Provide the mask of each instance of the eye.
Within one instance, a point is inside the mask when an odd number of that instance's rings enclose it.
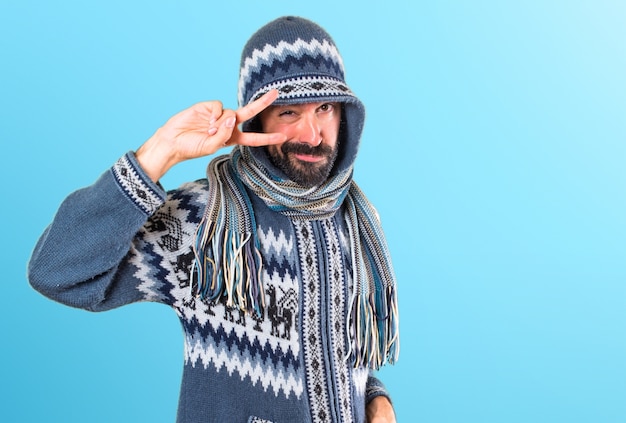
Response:
[[[324,103],[319,107],[319,111],[324,112],[329,112],[333,110],[335,106],[334,103]]]

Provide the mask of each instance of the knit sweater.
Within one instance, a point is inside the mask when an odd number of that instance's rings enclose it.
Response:
[[[35,247],[29,266],[29,281],[42,294],[62,303],[92,311],[102,311],[139,301],[160,302],[173,308],[181,322],[184,333],[184,365],[177,418],[177,422],[364,422],[366,403],[376,396],[387,394],[383,386],[367,368],[354,368],[345,360],[348,344],[345,327],[352,284],[351,257],[347,230],[341,211],[328,219],[296,221],[271,211],[254,193],[249,192],[255,214],[263,264],[261,276],[265,293],[265,307],[260,317],[227,306],[224,301],[204,301],[195,296],[190,276],[193,260],[192,244],[207,201],[207,180],[201,180],[187,184],[167,193],[145,175],[132,153],[127,153],[92,185],[68,196]]]

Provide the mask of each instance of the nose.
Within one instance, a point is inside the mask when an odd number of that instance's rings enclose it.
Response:
[[[305,114],[302,116],[300,128],[299,141],[305,143],[309,144],[313,146],[317,146],[321,144],[322,140],[321,130],[321,126],[315,113],[310,114]]]

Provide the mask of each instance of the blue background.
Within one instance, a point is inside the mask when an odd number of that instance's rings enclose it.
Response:
[[[400,422],[626,422],[626,29],[626,5],[618,0],[501,2],[497,1],[272,2],[144,1],[1,1],[0,12],[0,119],[3,244],[2,342],[0,420],[10,422],[170,422],[174,421],[183,356],[181,331],[174,312],[156,304],[135,305],[97,315],[60,306],[36,294],[25,281],[25,267],[32,248],[62,199],[71,191],[92,182],[124,152],[136,148],[172,114],[200,100],[218,99],[235,108],[239,54],[246,39],[262,24],[282,14],[299,14],[319,22],[333,35],[344,57],[349,84],[368,107],[368,120],[355,176],[381,213],[400,283],[402,346],[400,362],[380,373],[392,393]],[[177,166],[162,181],[169,188],[203,175],[206,158]]]

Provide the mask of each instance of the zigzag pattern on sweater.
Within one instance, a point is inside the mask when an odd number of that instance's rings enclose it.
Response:
[[[299,399],[304,391],[304,384],[301,372],[295,367],[300,367],[297,360],[292,367],[293,358],[286,358],[293,354],[282,354],[280,348],[276,350],[267,347],[263,348],[258,347],[248,343],[248,347],[240,340],[231,344],[226,342],[214,343],[203,340],[201,335],[196,333],[192,335],[187,335],[185,341],[185,350],[186,364],[196,365],[200,363],[204,368],[213,368],[218,372],[225,370],[231,377],[237,374],[242,381],[247,377],[255,387],[258,382],[265,392],[270,388],[277,397],[281,391],[288,399],[292,392]],[[281,356],[287,359],[281,361]]]
[[[230,351],[235,351],[243,355],[248,355],[251,359],[260,361],[264,365],[270,365],[277,369],[282,368],[285,370],[292,369],[297,372],[301,367],[301,363],[294,354],[290,345],[283,351],[284,345],[279,344],[268,341],[262,343],[260,339],[256,336],[251,339],[247,332],[241,330],[233,325],[232,329],[227,329],[221,325],[216,331],[205,331],[206,333],[202,333],[199,326],[188,338],[189,344],[195,347],[206,348],[217,345],[221,348],[225,347]]]
[[[285,257],[294,253],[294,240],[286,237],[283,231],[281,231],[277,234],[275,234],[273,228],[269,227],[265,233],[260,226],[259,227],[257,234],[264,255],[272,258],[279,257]]]
[[[158,301],[167,304],[172,304],[174,300],[168,292],[171,285],[166,283],[161,278],[169,273],[162,265],[162,259],[160,255],[155,252],[153,244],[145,242],[138,245],[143,254],[138,254],[136,246],[131,247],[131,262],[136,266],[137,270],[134,275],[141,281],[137,288],[144,296],[144,301]],[[142,235],[138,235],[138,240]]]
[[[260,386],[264,391],[271,390],[277,397],[281,392],[287,398],[293,394],[299,399],[304,391],[303,365],[300,361],[300,344],[297,324],[298,318],[299,285],[295,268],[295,243],[282,232],[275,233],[273,229],[258,227],[257,232],[260,243],[264,266],[261,276],[266,296],[266,305],[262,316],[250,315],[236,308],[227,306],[225,301],[205,302],[195,298],[180,301],[179,313],[185,328],[185,364],[199,366],[219,372],[225,370],[230,377],[249,378],[253,386]],[[175,288],[175,297],[184,298],[185,291]]]
[[[275,283],[280,283],[283,278],[287,277],[292,284],[295,283],[296,275],[296,269],[293,260],[288,258],[294,254],[294,243],[293,239],[287,239],[285,235],[281,230],[277,235],[271,227],[265,232],[259,227],[257,231],[262,253],[264,258],[263,267],[265,274],[264,278],[270,280]]]

